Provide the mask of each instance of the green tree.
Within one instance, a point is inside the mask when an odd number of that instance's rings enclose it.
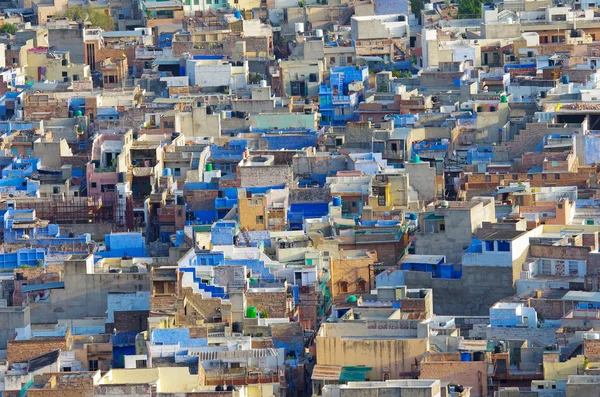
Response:
[[[0,33],[5,34],[15,34],[18,30],[17,26],[13,24],[9,23],[4,23],[0,28]]]
[[[460,0],[458,10],[458,16],[464,18],[479,18],[481,15],[481,6],[484,0]]]
[[[105,13],[102,9],[95,7],[89,7],[85,8],[81,6],[68,8],[64,14],[60,15],[60,17],[65,17],[73,21],[83,21],[87,20],[92,26],[104,29],[106,31],[112,31],[115,27],[115,23],[113,18]]]
[[[411,13],[415,15],[418,20],[422,19],[421,18],[421,13],[424,8],[424,0],[410,0],[411,12]]]

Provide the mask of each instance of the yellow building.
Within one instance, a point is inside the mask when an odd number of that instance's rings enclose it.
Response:
[[[38,82],[46,80],[51,81],[68,81],[91,80],[90,65],[80,64],[74,64],[70,62],[70,54],[66,51],[54,51],[43,48],[30,48],[27,53],[27,59],[26,74],[31,81]]]
[[[580,355],[563,362],[560,361],[557,353],[552,352],[544,354],[543,361],[544,379],[557,381],[564,380],[568,380],[569,376],[574,375],[581,375],[584,373],[585,361],[584,355]]]
[[[426,334],[420,336],[417,329],[419,320],[397,319],[399,311],[388,309],[372,310],[361,310],[360,320],[343,321],[336,323],[322,323],[316,338],[316,352],[317,364],[321,366],[338,366],[345,367],[354,366],[358,367],[362,366],[371,368],[366,375],[366,379],[372,381],[378,381],[390,379],[399,379],[415,371],[415,363],[420,361],[429,348],[429,341]]]
[[[98,385],[115,385],[126,384],[131,385],[156,384],[156,393],[183,393],[195,391],[199,391],[205,389],[214,391],[214,386],[200,386],[198,376],[190,374],[188,367],[162,367],[158,368],[136,369],[111,369],[99,380]]]
[[[287,215],[286,210],[288,206],[288,189],[274,189],[262,194],[255,194],[249,192],[244,189],[238,189],[238,202],[239,220],[241,229],[251,231],[276,230],[287,230]]]

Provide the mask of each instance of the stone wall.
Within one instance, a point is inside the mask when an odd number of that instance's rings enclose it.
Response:
[[[17,341],[13,340],[7,342],[7,360],[12,363],[21,363],[26,362],[31,359],[55,350],[59,349],[63,351],[69,350],[66,337],[58,337],[56,338],[49,338],[29,340],[21,340]]]
[[[512,269],[507,267],[489,267],[471,266],[463,268],[462,279],[433,279],[430,272],[405,271],[405,282],[408,288],[432,288],[434,313],[438,315],[451,315],[484,316],[489,315],[489,307],[501,299],[515,294],[512,285]]]
[[[548,346],[556,343],[556,328],[511,328],[489,327],[486,331],[486,339],[501,340],[526,340],[539,346]]]
[[[278,318],[287,317],[286,304],[287,299],[285,291],[271,292],[253,292],[249,291],[246,296],[247,302],[247,306],[255,306],[258,312],[265,311],[268,313],[270,318]]]

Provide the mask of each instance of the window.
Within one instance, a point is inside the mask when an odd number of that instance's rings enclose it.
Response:
[[[339,292],[342,293],[347,293],[348,291],[348,283],[345,281],[340,281],[339,284]]]
[[[62,73],[62,77],[68,77],[68,72],[64,71]]]
[[[517,179],[518,181],[518,174],[513,174],[512,177],[512,179],[516,181]]]
[[[256,223],[259,224],[263,224],[264,222],[264,217],[262,216],[256,216]]]
[[[136,360],[136,368],[146,368],[147,364],[146,360]]]
[[[174,176],[181,176],[181,169],[179,168],[174,168]]]
[[[491,182],[491,175],[486,175],[485,178],[485,182]]]
[[[494,241],[485,241],[486,252],[493,252],[494,250]]]
[[[497,242],[498,250],[498,251],[503,252],[509,252],[510,250],[510,241],[502,241],[502,240]]]
[[[441,231],[445,231],[445,223],[440,223],[439,226],[439,230]]]
[[[72,368],[70,367],[64,367],[63,370],[63,372],[71,372],[72,370]]]
[[[92,188],[97,188],[97,183],[96,182],[92,182],[91,185]]]
[[[357,291],[362,292],[366,292],[367,288],[367,284],[366,280],[362,279],[359,279],[357,282]]]
[[[98,360],[89,360],[88,365],[89,371],[97,371],[98,369]]]
[[[578,276],[578,262],[576,261],[568,261],[568,271],[570,276]]]
[[[330,62],[331,64],[335,64],[335,57],[330,57]]]
[[[542,174],[541,176],[542,180],[546,180],[547,178],[547,174]]]
[[[391,150],[394,154],[395,153],[397,152],[397,144],[395,143],[391,143]]]
[[[541,262],[541,274],[546,275],[551,275],[552,273],[552,264],[551,260],[546,259],[542,259]]]
[[[347,56],[347,63],[352,63],[353,61],[353,57],[351,56]]]

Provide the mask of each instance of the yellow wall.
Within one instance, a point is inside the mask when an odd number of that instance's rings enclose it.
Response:
[[[383,370],[389,370],[390,379],[398,379],[401,372],[411,372],[416,359],[419,362],[428,349],[428,339],[349,339],[341,337],[316,337],[317,363],[321,365],[356,366],[364,365],[374,368],[367,375],[368,380],[375,381],[383,380]]]
[[[583,370],[584,362],[584,355],[579,355],[565,362],[543,362],[544,372],[544,379],[549,380],[567,380],[569,375],[578,375],[578,368]]]
[[[247,385],[247,397],[269,397],[275,395],[273,384],[258,384],[254,385]]]
[[[239,214],[240,226],[250,231],[258,231],[267,230],[268,220],[268,215],[266,210],[267,202],[266,196],[260,197],[246,198],[245,191],[243,190],[239,193],[238,198]],[[263,216],[263,223],[257,223],[257,216]]]
[[[26,73],[34,82],[38,82],[38,67],[46,67],[45,76],[46,79],[51,81],[55,80],[62,81],[67,77],[72,80],[74,75],[78,75],[80,81],[81,80],[90,79],[90,70],[88,65],[82,64],[73,64],[68,61],[66,66],[62,66],[62,59],[52,59],[47,57],[45,52],[28,52],[27,57],[28,61],[27,62]],[[68,76],[63,76],[63,72],[67,73]]]

